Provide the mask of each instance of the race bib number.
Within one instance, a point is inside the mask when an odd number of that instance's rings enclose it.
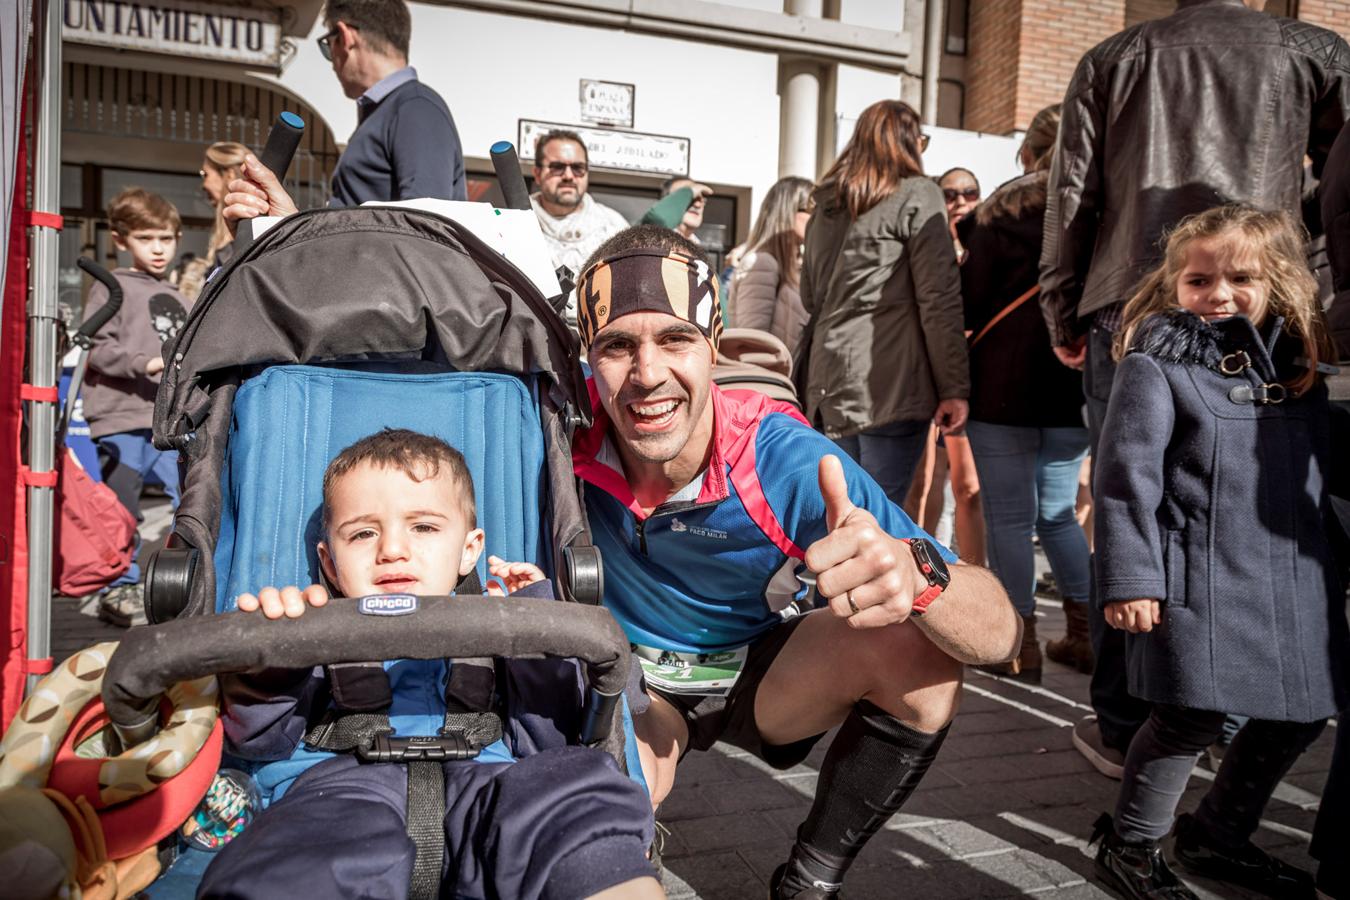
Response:
[[[632,645],[632,650],[640,665],[648,685],[658,690],[671,694],[707,696],[727,696],[740,674],[747,658],[747,647],[711,653],[689,653]]]

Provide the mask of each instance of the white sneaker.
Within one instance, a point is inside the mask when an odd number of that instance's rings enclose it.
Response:
[[[1096,715],[1088,715],[1081,719],[1072,729],[1072,744],[1092,765],[1100,774],[1115,780],[1121,780],[1123,776],[1124,754],[1104,744]]]

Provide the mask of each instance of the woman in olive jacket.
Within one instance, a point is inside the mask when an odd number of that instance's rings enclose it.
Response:
[[[814,194],[816,211],[807,230],[801,282],[801,299],[812,320],[802,353],[807,365],[804,400],[807,417],[873,476],[897,505],[902,505],[932,419],[945,433],[961,429],[966,419],[969,378],[959,274],[940,187],[922,174],[920,156],[925,142],[917,113],[902,101],[885,100],[864,110],[851,139]]]

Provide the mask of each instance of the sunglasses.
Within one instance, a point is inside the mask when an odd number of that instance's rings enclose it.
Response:
[[[943,189],[943,194],[946,202],[953,203],[960,199],[970,202],[978,201],[981,196],[981,192],[979,188],[968,188],[959,190],[958,189]]]
[[[926,152],[931,140],[931,135],[925,133],[921,133],[919,143],[920,153]]]
[[[331,41],[339,34],[339,30],[336,26],[317,39],[317,43],[321,53],[326,61],[332,61],[332,54]],[[358,30],[356,26],[349,25],[348,27]]]
[[[554,161],[549,163],[544,167],[548,174],[555,177],[559,177],[569,171],[576,177],[584,177],[588,171],[588,164],[584,162],[576,162],[570,163],[558,161]]]

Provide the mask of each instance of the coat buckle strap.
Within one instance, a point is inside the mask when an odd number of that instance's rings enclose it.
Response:
[[[1287,397],[1287,389],[1281,383],[1265,383],[1252,385],[1237,385],[1230,390],[1228,395],[1230,400],[1236,403],[1252,403],[1256,405],[1272,405],[1282,403]]]

